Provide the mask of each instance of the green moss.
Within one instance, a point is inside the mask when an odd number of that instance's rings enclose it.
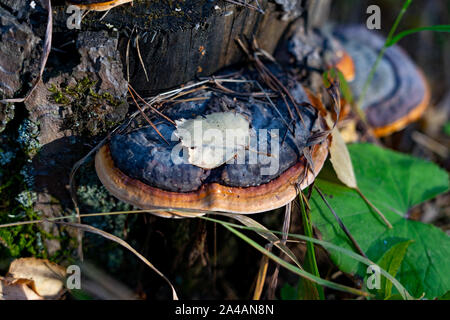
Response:
[[[36,220],[41,218],[40,214],[33,210],[33,204],[36,200],[36,193],[26,190],[20,175],[12,174],[3,186],[0,199],[0,224],[22,221]],[[3,246],[0,249],[0,256],[5,257],[16,258],[30,255],[41,258],[49,258],[46,250],[42,242],[47,237],[36,223],[5,228],[0,228],[0,242]],[[17,193],[21,189],[24,191]]]
[[[54,84],[52,84],[50,89],[48,89],[52,94],[51,99],[55,102],[59,104],[66,105],[70,103],[70,99],[64,95],[64,93],[57,88]]]
[[[37,194],[33,190],[34,175],[29,154],[30,148],[38,132],[38,127],[26,118],[22,123],[18,122],[13,127],[9,127],[0,137],[0,224],[4,224],[42,219],[41,213],[35,211],[34,206],[37,200]],[[0,268],[7,267],[10,260],[21,257],[33,256],[40,258],[46,258],[58,262],[71,255],[66,255],[71,248],[68,244],[71,240],[66,233],[57,238],[43,230],[41,224],[29,224],[16,226],[0,228]],[[57,239],[61,244],[61,250],[50,256],[45,245],[45,240]]]
[[[117,99],[109,92],[100,92],[97,88],[97,81],[91,80],[88,76],[82,79],[77,81],[75,85],[61,85],[59,88],[54,85],[51,86],[49,90],[52,93],[51,98],[53,102],[69,107],[72,111],[71,115],[65,118],[63,124],[63,129],[69,129],[77,133],[88,136],[106,133],[109,128],[117,123],[110,120],[115,109],[121,107],[127,101]]]

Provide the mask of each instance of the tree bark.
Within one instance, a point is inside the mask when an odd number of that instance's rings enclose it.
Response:
[[[136,1],[132,7],[127,4],[113,9],[105,17],[103,12],[88,13],[82,23],[82,30],[119,30],[119,49],[126,77],[134,88],[140,91],[155,92],[173,87],[202,76],[208,76],[222,68],[242,61],[244,54],[235,41],[237,38],[246,39],[257,39],[261,48],[272,54],[281,39],[288,35],[288,31],[292,25],[306,23],[306,17],[311,17],[310,27],[321,25],[322,20],[314,17],[323,17],[329,5],[328,1],[307,0],[279,0],[272,2],[268,0],[260,0],[259,3],[264,13],[224,1],[170,1],[166,2],[150,1]],[[67,17],[62,8],[57,11],[57,20],[58,29],[64,32]],[[254,0],[251,5],[257,5]]]

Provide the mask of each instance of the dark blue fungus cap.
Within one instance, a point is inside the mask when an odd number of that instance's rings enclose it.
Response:
[[[254,92],[261,92],[259,87],[245,83],[222,83],[228,90],[204,89],[183,97],[183,101],[172,105],[164,112],[171,120],[193,119],[221,112],[229,112],[241,115],[249,122],[250,143],[240,155],[225,163],[212,169],[201,168],[188,162],[178,163],[172,158],[173,149],[181,142],[177,139],[173,139],[176,126],[161,117],[155,125],[160,133],[169,143],[165,142],[151,126],[142,127],[122,135],[114,135],[109,144],[103,147],[96,156],[96,168],[100,179],[110,192],[119,198],[144,209],[159,206],[185,209],[250,213],[266,211],[283,206],[295,197],[299,187],[304,188],[312,182],[325,161],[328,151],[328,139],[312,142],[313,134],[326,130],[326,125],[314,107],[301,104],[309,101],[307,96],[301,85],[275,69],[276,73],[297,103],[297,107],[289,99],[285,99],[265,88],[271,97],[269,101],[264,95],[248,95],[250,89]],[[311,150],[314,170],[307,170],[307,162],[302,152],[307,148]],[[251,80],[257,76],[248,70],[242,77]],[[247,93],[247,95],[236,95],[236,93]]]

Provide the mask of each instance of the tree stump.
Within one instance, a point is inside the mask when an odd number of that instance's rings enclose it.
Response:
[[[43,78],[26,103],[0,104],[0,151],[1,155],[0,185],[9,185],[0,198],[0,222],[12,221],[4,218],[7,212],[38,212],[47,218],[74,212],[69,191],[69,176],[72,166],[115,126],[125,119],[129,108],[127,97],[128,84],[144,95],[154,94],[212,74],[225,67],[245,61],[245,56],[235,39],[256,39],[263,50],[272,55],[279,44],[301,25],[305,33],[324,22],[330,1],[308,0],[258,0],[263,13],[246,6],[223,1],[204,0],[198,1],[171,1],[135,0],[133,6],[125,4],[106,12],[87,12],[79,30],[67,28],[67,5],[62,1],[53,1],[53,33],[52,50],[48,59]],[[0,0],[0,98],[24,96],[37,78],[47,22],[46,1]],[[163,261],[165,248],[173,248],[176,262],[187,256],[190,264],[199,263],[202,267],[190,269],[198,276],[199,282],[207,259],[204,255],[206,228],[197,221],[177,223],[152,219],[152,233],[137,231],[141,240],[157,238],[160,229],[166,234],[180,234],[182,228],[190,230],[201,230],[196,237],[189,238],[187,243],[177,245],[176,239],[167,244],[162,243],[161,255],[155,259],[178,275],[181,267]],[[106,212],[132,208],[110,196],[97,180],[91,162],[82,170],[78,181],[80,201],[83,212]],[[43,246],[35,241],[42,255],[54,254],[68,248],[53,239],[63,235],[55,225],[46,224],[43,232],[54,237],[43,236]],[[127,219],[107,225],[97,222],[106,229],[123,237]],[[26,255],[26,249],[22,248],[16,255]],[[32,201],[20,200],[21,195]],[[139,249],[146,246],[138,241]],[[252,1],[251,6],[257,6],[257,1]],[[189,255],[193,249],[200,251]]]

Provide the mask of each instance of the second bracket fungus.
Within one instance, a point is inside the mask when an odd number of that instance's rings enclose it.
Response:
[[[382,137],[402,129],[408,124],[418,119],[429,104],[430,94],[426,80],[422,73],[402,49],[396,44],[387,49],[377,68],[362,105],[366,115],[368,123],[373,127],[375,135]],[[376,59],[379,52],[385,43],[385,39],[374,31],[368,30],[365,26],[351,25],[337,27],[333,33],[334,38],[338,40],[352,59],[354,64],[354,79],[348,78],[353,95],[357,98],[361,95],[364,84]],[[345,64],[337,65],[344,75],[349,73]]]
[[[269,89],[263,94],[253,82],[223,82],[220,90],[202,89],[184,96],[182,100],[171,105],[165,113],[176,125],[165,119],[156,119],[155,126],[166,141],[150,126],[133,129],[126,133],[114,135],[108,144],[102,147],[96,155],[95,163],[98,176],[107,189],[116,197],[143,209],[172,208],[175,212],[155,212],[164,217],[178,216],[190,216],[208,211],[217,211],[237,213],[254,213],[268,211],[282,206],[293,200],[300,190],[311,184],[322,167],[328,154],[329,138],[317,139],[328,127],[315,108],[301,102],[308,102],[308,97],[299,83],[285,77],[283,83],[294,99],[286,100]],[[246,72],[246,79],[255,78],[254,74]],[[222,152],[217,156],[216,151]]]

